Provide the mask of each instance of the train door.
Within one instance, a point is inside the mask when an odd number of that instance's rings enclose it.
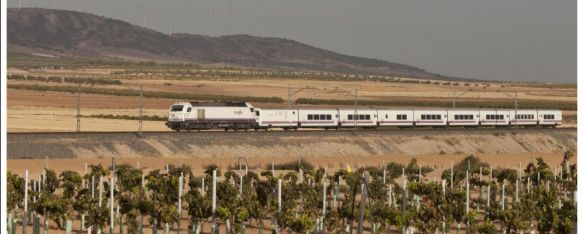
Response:
[[[205,109],[197,109],[197,119],[200,121],[204,121],[205,119]]]

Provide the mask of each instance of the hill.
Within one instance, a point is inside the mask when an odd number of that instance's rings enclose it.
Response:
[[[313,47],[299,42],[283,38],[263,37],[244,35],[236,35],[213,37],[201,35],[181,34],[168,35],[122,21],[85,13],[71,11],[34,8],[13,9],[8,9],[7,25],[8,51],[19,53],[37,53],[60,56],[113,57],[128,59],[232,65],[259,68],[291,70],[323,71],[349,73],[379,74],[430,79],[448,79],[437,74],[430,73],[416,67],[374,59],[345,55],[331,51]]]

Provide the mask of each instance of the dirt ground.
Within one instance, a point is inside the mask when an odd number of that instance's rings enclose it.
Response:
[[[260,79],[244,77],[223,79],[211,78],[198,78],[194,80],[180,79],[184,77],[161,76],[135,77],[127,78],[113,75],[118,69],[92,69],[88,68],[51,70],[22,70],[8,67],[8,73],[35,76],[77,76],[98,78],[103,77],[121,79],[124,86],[115,86],[91,85],[95,87],[117,89],[131,89],[138,90],[141,85],[145,91],[154,91],[237,96],[279,97],[287,101],[288,96],[288,87],[292,87],[292,102],[299,98],[334,99],[353,100],[353,88],[358,88],[358,96],[360,100],[415,100],[419,101],[438,100],[450,101],[455,92],[458,100],[474,100],[509,101],[516,90],[519,100],[577,101],[575,88],[506,87],[501,83],[470,82],[471,86],[460,85],[453,88],[447,85],[377,82],[369,81],[338,81],[302,80],[282,78]],[[8,131],[71,131],[76,129],[75,119],[77,100],[77,95],[73,93],[57,92],[42,92],[8,89]],[[138,97],[124,97],[88,94],[82,94],[80,100],[81,114],[86,116],[90,113],[103,114],[118,114],[137,115],[140,102]],[[113,131],[117,130],[126,131],[137,128],[135,121],[95,119],[82,119],[82,129],[88,131]],[[165,116],[168,108],[173,102],[186,100],[158,99],[145,99],[143,103],[147,115]],[[21,81],[9,80],[8,84],[73,85],[36,81]],[[155,122],[145,123],[144,130],[149,131],[167,130],[163,124]],[[262,108],[285,107],[286,103],[277,104],[269,103],[254,103],[255,106]],[[319,108],[330,107],[325,105],[318,105]],[[575,123],[564,123],[572,127]]]
[[[76,127],[76,95],[71,93],[39,92],[20,90],[8,90],[8,132],[35,131],[74,131]],[[91,115],[106,114],[138,116],[139,108],[139,99],[135,97],[123,97],[88,94],[83,94],[80,100],[81,115]],[[83,117],[81,126],[83,131],[131,131],[137,129],[137,121],[125,120],[95,119]],[[163,99],[144,99],[144,115],[167,116],[167,108],[173,103],[181,100]],[[145,121],[143,127],[144,131],[164,131],[168,130],[162,122]],[[260,104],[255,105],[262,108],[279,107],[286,104]],[[576,121],[565,120],[562,127],[576,127]],[[565,111],[563,117],[576,116],[576,111]],[[331,107],[322,105],[317,107],[322,108]],[[303,107],[315,107],[306,105]]]
[[[383,163],[393,162],[406,164],[413,158],[417,159],[418,165],[431,167],[435,170],[427,175],[426,179],[439,178],[442,170],[450,168],[452,162],[456,164],[468,155],[451,154],[449,155],[418,155],[414,156],[406,155],[376,156],[362,157],[348,156],[289,158],[284,157],[270,158],[246,158],[249,169],[259,171],[270,168],[271,163],[280,164],[300,160],[307,162],[317,167],[327,168],[330,172],[340,169],[345,169],[349,166],[355,168],[370,166],[379,166]],[[84,165],[100,164],[108,166],[112,163],[112,158],[78,158],[76,159],[50,159],[46,161],[42,159],[24,159],[20,160],[12,159],[7,160],[7,169],[12,172],[23,175],[25,170],[29,170],[29,175],[33,178],[40,175],[46,162],[49,169],[59,172],[66,170],[73,170],[84,174]],[[139,166],[145,170],[164,169],[166,164],[190,166],[194,174],[199,175],[203,173],[203,168],[211,164],[219,165],[224,170],[230,167],[237,168],[237,158],[230,157],[198,158],[143,158],[116,158],[116,164],[128,164],[135,167]],[[542,157],[551,168],[559,167],[563,157],[563,153],[551,153],[541,154],[530,153],[526,154],[475,154],[482,161],[495,167],[518,168],[521,163],[523,168],[538,157]]]

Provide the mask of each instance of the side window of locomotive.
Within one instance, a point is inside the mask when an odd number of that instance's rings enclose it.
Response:
[[[260,115],[260,111],[255,111],[255,115],[258,116]]]
[[[191,106],[190,108],[189,106],[187,109],[187,112],[191,112],[192,110]]]
[[[250,112],[254,113],[252,112],[254,112],[254,108],[250,108]]]
[[[310,114],[306,117],[308,117],[308,120],[313,120],[313,115]]]

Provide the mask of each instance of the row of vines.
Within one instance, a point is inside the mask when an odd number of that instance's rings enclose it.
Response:
[[[442,171],[440,179],[428,179],[427,174],[432,172],[432,168],[419,166],[414,159],[406,165],[391,162],[385,165],[330,171],[297,161],[285,168],[277,167],[249,170],[244,166],[224,170],[214,165],[207,166],[203,174],[195,175],[189,167],[169,165],[164,169],[147,170],[125,164],[106,167],[100,165],[90,165],[84,174],[73,171],[64,171],[59,174],[46,168],[39,177],[29,178],[27,170],[24,177],[8,172],[8,192],[9,232],[14,233],[17,228],[32,229],[34,233],[54,229],[92,233],[156,233],[160,230],[165,233],[209,233],[244,233],[251,230],[255,233],[364,233],[448,233],[455,232],[478,233],[516,233],[536,230],[541,233],[576,233],[576,215],[575,192],[577,174],[575,165],[568,164],[573,152],[565,152],[561,167],[553,170],[541,157],[518,169],[494,168],[472,156]],[[74,228],[71,220],[82,220]]]

